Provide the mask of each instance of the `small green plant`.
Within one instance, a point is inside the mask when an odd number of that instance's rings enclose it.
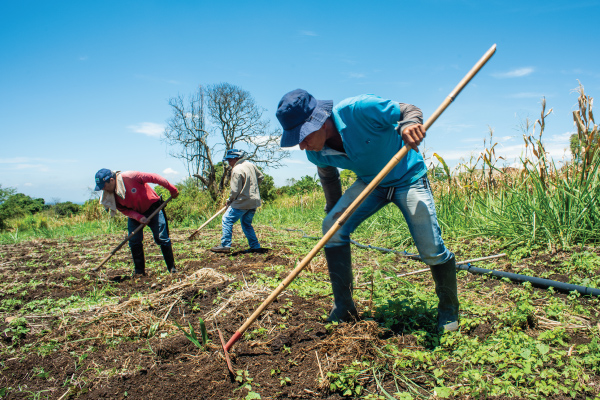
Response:
[[[148,329],[147,337],[149,338],[153,337],[156,333],[160,325],[160,322],[156,322],[156,323],[151,324],[149,328]]]
[[[199,322],[201,333],[201,343],[198,338],[194,329],[191,323],[188,323],[190,329],[189,333],[185,331],[181,325],[175,321],[174,322],[178,329],[182,331],[187,338],[197,347],[202,350],[205,350],[206,346],[208,342],[208,338],[206,329],[205,324],[202,318],[199,318]]]
[[[33,370],[33,374],[36,378],[47,379],[49,378],[49,372],[45,371],[43,367],[34,367]]]
[[[30,330],[27,326],[27,320],[21,317],[20,318],[16,318],[10,322],[8,328],[4,329],[3,334],[10,334],[12,338],[12,342],[15,344],[19,344],[20,342]]]
[[[250,377],[248,370],[236,370],[236,376],[235,381],[239,383],[240,387],[234,390],[246,389],[248,392],[244,399],[246,400],[261,399],[260,393],[253,391],[252,385],[254,379]],[[260,386],[259,384],[255,383],[254,386]]]
[[[328,372],[327,376],[330,382],[330,391],[335,392],[339,392],[344,396],[360,396],[364,389],[360,382],[360,375],[361,375],[368,371],[370,372],[371,368],[367,361],[355,361],[350,365],[346,366],[340,371],[336,373]]]
[[[246,340],[251,340],[256,339],[265,335],[268,331],[267,329],[263,327],[258,327],[260,328],[253,329],[252,331],[248,332],[245,333],[244,336]]]
[[[282,377],[280,380],[280,384],[281,386],[285,386],[291,384],[291,379],[288,377]]]

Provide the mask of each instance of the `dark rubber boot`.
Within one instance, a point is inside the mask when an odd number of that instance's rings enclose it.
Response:
[[[438,329],[446,331],[454,331],[458,329],[459,302],[457,292],[456,268],[455,263],[455,257],[453,257],[443,264],[430,266],[433,279],[435,283],[435,289],[439,300],[438,307]]]
[[[166,263],[167,269],[171,274],[173,274],[177,272],[175,267],[173,251],[172,250],[172,245],[170,244],[168,245],[160,245],[161,249],[165,263]]]
[[[143,245],[139,244],[131,247],[131,251],[134,264],[134,270],[133,275],[141,275],[146,276],[145,269],[145,261]]]
[[[329,322],[346,322],[358,319],[358,313],[352,298],[353,288],[353,282],[350,244],[329,248],[325,248],[325,254],[328,266],[329,274],[334,296],[334,306],[327,320]]]

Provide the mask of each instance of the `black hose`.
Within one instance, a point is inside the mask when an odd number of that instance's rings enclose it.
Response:
[[[551,287],[560,292],[568,293],[576,291],[583,295],[600,296],[600,289],[593,288],[577,285],[556,281],[507,272],[492,270],[472,266],[468,263],[466,264],[457,264],[456,267],[459,270],[465,270],[474,274],[489,275],[501,278],[507,278],[518,283],[529,282],[535,287],[545,289]],[[410,257],[416,259],[420,259],[419,255],[406,252],[406,251],[401,252],[396,250],[383,248],[370,245],[364,245],[352,240],[349,241],[358,247],[366,249],[372,249],[384,252],[390,252]],[[317,240],[321,238],[308,236],[305,232],[299,229],[291,229],[283,228],[287,231],[298,231],[302,233],[304,238],[315,239]]]
[[[519,274],[474,267],[469,264],[456,265],[457,270],[465,270],[471,273],[476,274],[489,275],[501,278],[507,278],[518,283],[529,282],[535,287],[545,289],[551,287],[558,291],[568,293],[576,291],[583,295],[600,296],[600,289],[593,288],[577,285],[546,279],[527,276]]]
[[[383,252],[389,252],[401,255],[410,257],[416,259],[420,259],[420,256],[417,254],[409,253],[406,251],[400,251],[369,245],[364,245],[357,242],[353,240],[350,240],[351,243],[360,248],[367,249],[372,249],[377,250]]]

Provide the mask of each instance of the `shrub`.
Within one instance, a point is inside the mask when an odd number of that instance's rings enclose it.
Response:
[[[70,216],[76,214],[77,214],[81,211],[82,207],[79,205],[68,201],[66,202],[58,203],[53,206],[53,209],[56,215],[61,216]]]

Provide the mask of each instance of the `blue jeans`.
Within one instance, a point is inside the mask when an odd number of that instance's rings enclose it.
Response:
[[[350,243],[350,234],[364,221],[384,206],[391,202],[398,206],[405,219],[422,261],[429,265],[436,265],[444,263],[450,259],[453,255],[445,246],[441,236],[441,230],[438,224],[433,198],[426,175],[414,183],[406,186],[391,188],[377,187],[363,202],[334,235],[330,239],[324,247],[336,247]],[[359,178],[343,195],[324,219],[322,228],[324,234],[331,228],[337,219],[368,185]]]
[[[158,214],[153,217],[148,224],[153,234],[155,243],[160,246],[165,246],[170,244],[171,242],[169,237],[167,225],[163,210],[160,210]],[[129,246],[132,247],[142,244],[143,240],[143,229],[142,229],[134,235],[129,241]],[[130,235],[141,223],[132,218],[128,218],[128,230]]]
[[[229,207],[222,218],[222,232],[221,247],[231,247],[232,237],[232,232],[233,224],[239,220],[240,220],[243,233],[244,233],[248,241],[250,248],[254,249],[258,249],[261,247],[254,230],[252,226],[252,222],[256,209],[237,209]]]

